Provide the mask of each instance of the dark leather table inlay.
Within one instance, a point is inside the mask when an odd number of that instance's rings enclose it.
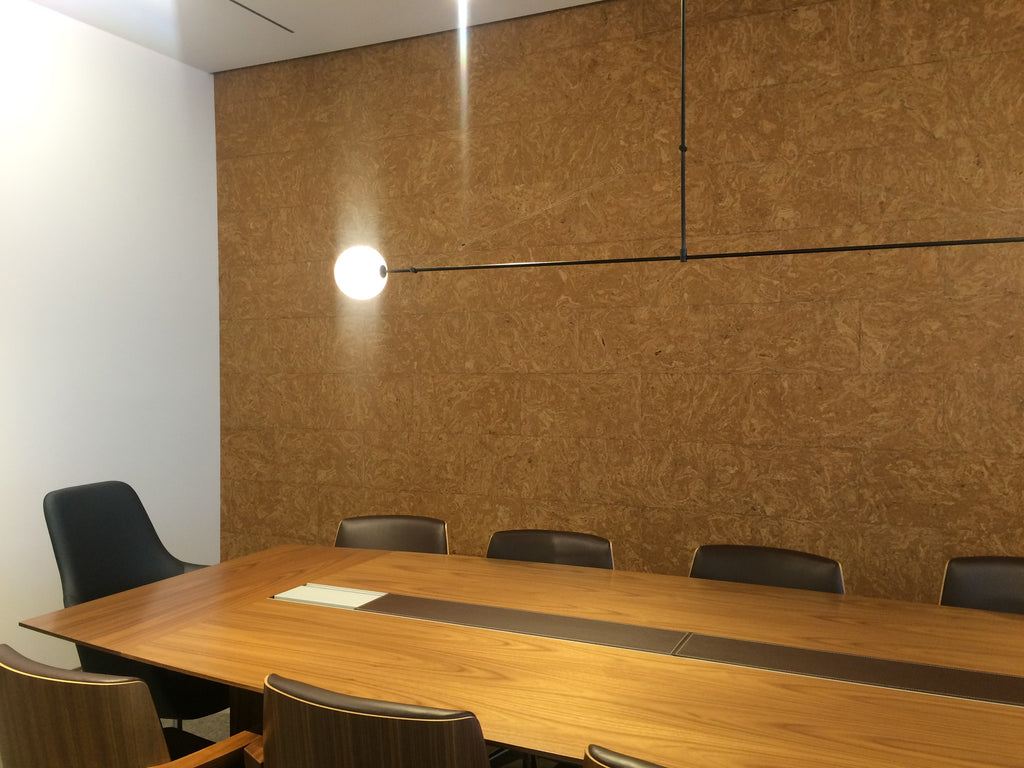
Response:
[[[677,656],[828,679],[1006,704],[1024,706],[1024,678],[969,670],[801,648],[696,634],[691,634],[675,652]]]
[[[368,603],[359,610],[444,623],[519,633],[655,653],[672,654],[685,638],[688,633],[591,619],[578,618],[513,609],[394,594],[387,594]]]
[[[545,637],[676,656],[684,658],[897,689],[1018,706],[1024,706],[1024,678],[983,672],[726,638],[613,622],[396,594],[386,594],[357,609],[367,612]]]

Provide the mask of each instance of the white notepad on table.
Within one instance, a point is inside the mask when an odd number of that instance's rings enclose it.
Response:
[[[387,593],[365,590],[312,583],[308,583],[276,594],[273,598],[287,601],[350,609],[357,609]]]

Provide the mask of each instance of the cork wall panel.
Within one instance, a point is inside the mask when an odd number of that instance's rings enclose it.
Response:
[[[441,34],[219,74],[215,77],[220,241],[223,556],[230,557],[282,542],[331,544],[342,516],[390,513],[431,515],[448,520],[453,552],[482,555],[491,531],[513,527],[577,528],[612,538],[618,568],[686,574],[694,547],[707,542],[743,542],[804,549],[840,559],[850,592],[933,602],[946,558],[961,554],[1024,554],[1024,340],[1024,249],[1018,244],[482,271],[391,275],[381,296],[363,303],[346,300],[333,285],[333,260],[349,244],[371,243],[394,267],[675,256],[681,245],[680,4],[675,0],[609,0],[471,29],[466,71],[460,72],[457,35]],[[687,249],[693,254],[1021,235],[1024,224],[1023,101],[1024,6],[1014,0],[938,3],[867,0],[691,0],[687,3],[686,176]]]

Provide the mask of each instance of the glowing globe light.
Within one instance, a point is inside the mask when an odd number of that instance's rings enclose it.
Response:
[[[387,281],[387,269],[385,261],[379,252],[368,246],[353,246],[341,253],[336,262],[334,269],[335,280],[340,290],[350,298],[361,300],[373,298],[382,291]]]

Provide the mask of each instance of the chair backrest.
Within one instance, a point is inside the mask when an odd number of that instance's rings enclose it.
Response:
[[[28,659],[6,645],[0,645],[0,763],[11,768],[140,768],[167,762],[169,757],[163,731],[146,684],[135,678],[100,675],[60,669]]]
[[[446,710],[360,698],[334,692],[271,674],[264,683],[264,732],[263,755],[266,768],[488,768],[488,753],[477,718],[471,712]]]
[[[65,606],[70,606],[184,573],[184,564],[169,553],[160,540],[139,496],[128,484],[118,481],[107,481],[50,491],[43,499],[44,515],[61,579]]]
[[[988,556],[955,557],[947,562],[939,604],[1020,614],[1024,614],[1024,557]]]
[[[381,550],[389,550],[445,554],[449,552],[446,522],[437,518],[405,515],[371,515],[344,519],[340,522],[334,546]]]
[[[722,545],[701,545],[695,552],[689,575],[695,578],[719,580],[827,592],[842,594],[844,589],[841,565],[833,559],[795,550],[748,545]]]
[[[583,768],[661,768],[661,766],[636,758],[632,757],[595,745],[589,745],[585,754]]]
[[[150,518],[134,489],[121,481],[107,481],[50,491],[43,499],[44,514],[61,580],[65,607],[75,605],[180,574],[197,566],[183,562],[169,553],[160,540]],[[77,649],[84,671],[145,679],[162,718],[191,719],[208,715],[227,706],[227,687],[210,681],[194,678],[80,645]]]
[[[488,558],[613,569],[612,547],[609,540],[600,536],[578,532],[532,529],[497,531],[491,535],[486,554]]]

